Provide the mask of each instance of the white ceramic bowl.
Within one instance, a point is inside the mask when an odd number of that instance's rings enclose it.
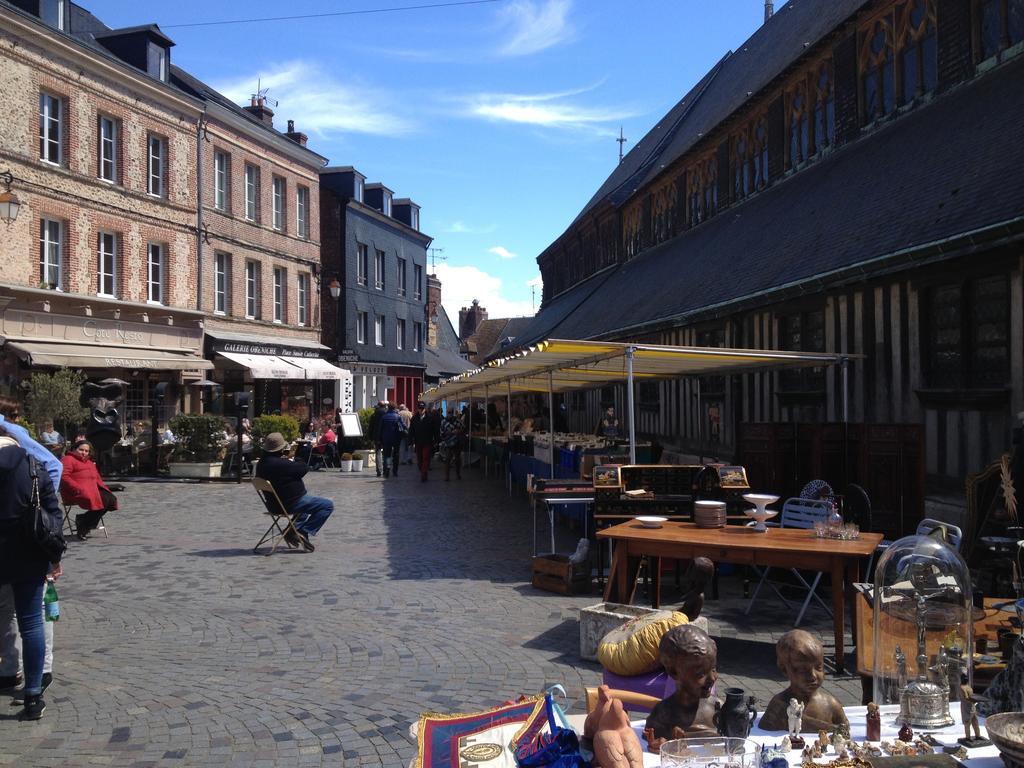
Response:
[[[748,493],[743,495],[743,499],[756,506],[766,506],[774,503],[778,501],[780,497],[778,495],[754,493]]]
[[[660,528],[663,523],[667,522],[667,518],[659,516],[638,516],[633,518],[644,527],[649,528]]]

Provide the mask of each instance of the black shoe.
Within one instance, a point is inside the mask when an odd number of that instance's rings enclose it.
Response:
[[[376,473],[377,478],[378,477],[381,477],[382,475],[381,471],[378,469]]]
[[[81,529],[77,529],[79,530],[75,533],[77,540],[84,542],[88,540],[88,534]]]
[[[286,544],[291,548],[295,548],[299,547],[301,542],[299,537],[293,529],[289,529],[284,532],[283,538]]]
[[[42,687],[41,692],[45,692],[46,689],[51,685],[53,678],[52,673],[48,672],[43,674],[42,679]]]
[[[12,676],[6,676],[0,677],[0,690],[11,690],[19,688],[23,682],[23,677],[19,674]]]
[[[25,696],[24,707],[20,719],[25,720],[37,720],[41,719],[45,710],[45,703],[41,695]]]
[[[387,469],[386,468],[383,472],[383,476],[387,479],[390,475],[390,471]]]
[[[315,547],[306,534],[301,532],[297,535],[299,535],[299,539],[303,547],[306,552],[311,552],[315,551]]]
[[[427,475],[421,475],[421,482],[427,482],[428,478],[427,479]]]
[[[393,471],[393,476],[397,478],[398,474],[397,466]]]

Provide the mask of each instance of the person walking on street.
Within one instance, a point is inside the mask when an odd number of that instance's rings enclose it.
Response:
[[[383,445],[380,439],[380,422],[387,410],[385,402],[381,399],[377,404],[369,420],[369,433],[367,436],[373,443],[375,460],[376,474],[379,478],[382,474],[383,464],[383,458],[382,453]]]
[[[452,412],[442,424],[440,435],[440,441],[445,451],[445,481],[449,481],[452,467],[454,463],[457,479],[461,480],[461,468],[463,447],[465,440],[465,429],[461,417],[456,412]]]
[[[0,426],[0,585],[10,585],[13,591],[18,627],[22,642],[25,686],[22,720],[39,720],[43,715],[46,707],[42,697],[45,646],[42,605],[47,573],[55,580],[63,573],[59,560],[52,562],[34,540],[27,539],[24,518],[33,511],[35,496],[53,530],[60,531],[62,524],[62,516],[54,487],[43,471],[34,470],[28,454],[4,428]]]
[[[380,436],[383,447],[384,461],[383,475],[386,479],[392,472],[396,478],[398,473],[400,445],[407,432],[403,422],[394,403],[389,403],[380,424]]]
[[[410,435],[416,455],[417,463],[421,478],[421,482],[427,482],[431,455],[439,437],[439,423],[427,409],[425,402],[419,401],[417,405],[417,412],[412,418],[410,424]]]
[[[398,413],[403,422],[406,431],[406,435],[402,442],[401,458],[403,464],[412,464],[412,447],[408,433],[411,423],[412,413],[404,403],[399,405]]]

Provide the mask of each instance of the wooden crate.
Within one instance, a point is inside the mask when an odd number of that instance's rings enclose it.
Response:
[[[590,588],[589,563],[575,564],[571,563],[567,555],[549,554],[533,557],[532,585],[537,588],[562,594],[579,594],[589,592]]]

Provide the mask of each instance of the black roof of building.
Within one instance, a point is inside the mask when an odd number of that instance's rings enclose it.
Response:
[[[588,286],[589,280],[553,300],[520,336],[525,343],[545,337],[568,338],[604,337],[691,317],[738,302],[768,303],[771,292],[815,280],[816,290],[839,279],[839,271],[858,267],[862,278],[884,268],[880,260],[964,234],[1016,220],[1019,233],[1024,231],[1024,178],[1015,170],[1024,166],[1024,143],[1017,140],[1024,117],[1024,101],[1019,98],[1024,72],[1024,57],[1019,57],[897,119],[695,227],[621,265],[572,308],[571,294]]]
[[[692,149],[720,123],[751,99],[843,22],[871,0],[789,0],[780,10],[755,31],[736,51],[730,51],[634,146],[576,218],[577,220],[605,200],[618,206],[674,161]]]

